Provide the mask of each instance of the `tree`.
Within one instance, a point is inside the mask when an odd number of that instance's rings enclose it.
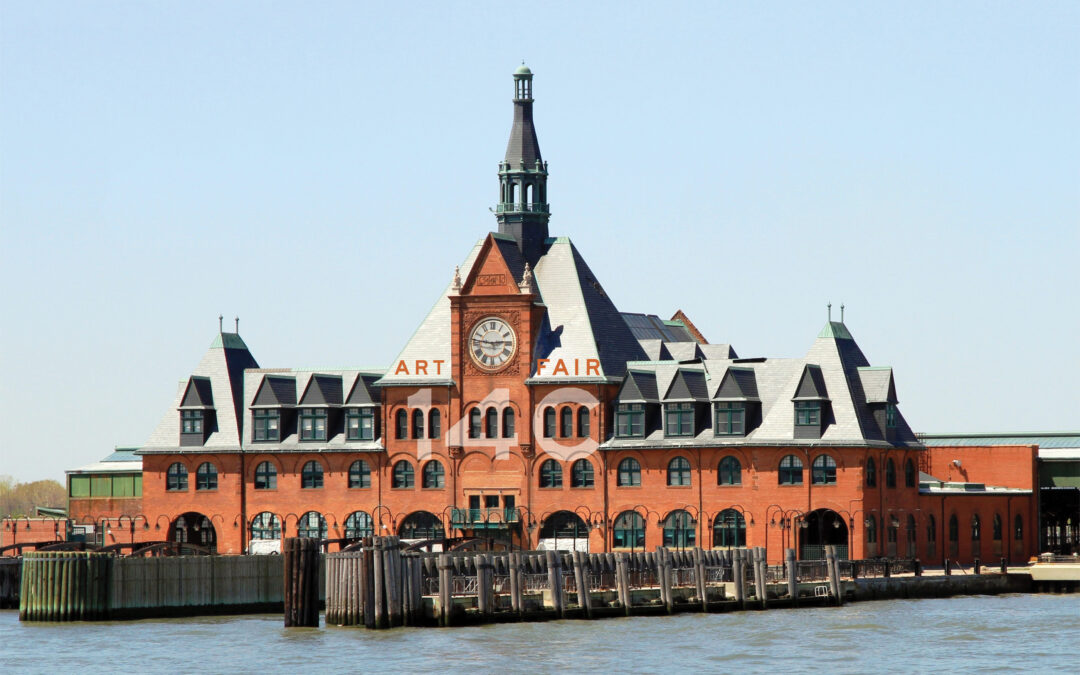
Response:
[[[18,483],[10,476],[0,476],[0,517],[7,517],[34,516],[36,507],[66,507],[66,491],[60,483],[54,480],[42,480],[26,483]]]

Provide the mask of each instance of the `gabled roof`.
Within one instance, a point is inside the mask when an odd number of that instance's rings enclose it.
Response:
[[[857,370],[865,396],[867,404],[890,403],[897,403],[892,371],[891,367],[859,367]]]
[[[713,396],[717,400],[759,400],[756,378],[753,368],[733,366],[728,366],[723,373]]]
[[[678,309],[671,319],[671,321],[676,321],[681,323],[692,338],[703,345],[709,343],[689,318],[681,309]]]
[[[709,401],[704,371],[679,368],[675,374],[663,397],[665,401]]]
[[[168,407],[157,426],[139,451],[167,451],[179,448],[180,416],[176,409],[182,408],[193,384],[200,400],[206,401],[215,406],[215,423],[201,449],[206,450],[239,450],[243,424],[244,370],[251,368],[258,368],[258,364],[238,334],[221,332],[215,336],[209,348],[189,378],[179,383],[172,405]],[[210,381],[209,393],[204,390],[196,378]],[[188,451],[194,448],[184,448]]]
[[[188,385],[182,399],[180,408],[214,408],[211,382],[208,377],[200,376],[192,376],[189,380]]]
[[[252,406],[296,406],[296,377],[265,375],[256,392]]]
[[[662,361],[673,360],[673,358],[662,340],[658,339],[643,339],[638,342],[645,352],[648,360],[655,361]]]
[[[636,402],[655,403],[659,400],[655,373],[645,371],[636,371],[632,370],[627,372],[625,379],[616,397],[619,402]]]
[[[340,406],[343,400],[342,389],[342,379],[340,375],[332,375],[316,374],[311,377],[298,405],[303,406]]]
[[[706,359],[737,359],[738,356],[732,346],[728,344],[701,344],[698,348]]]
[[[666,342],[665,346],[671,355],[673,360],[684,362],[694,361],[703,358],[703,354],[700,352],[698,343],[694,342]]]
[[[378,376],[361,374],[356,377],[356,381],[351,390],[346,401],[346,405],[364,406],[378,404],[381,400],[381,390],[373,384],[378,380]]]
[[[829,398],[823,375],[820,366],[813,364],[807,364],[804,368],[802,376],[796,390],[793,400],[826,400]]]

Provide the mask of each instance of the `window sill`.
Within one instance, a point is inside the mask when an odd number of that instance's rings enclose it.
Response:
[[[792,483],[786,484],[782,483],[777,486],[782,488],[789,487],[787,488],[796,487],[804,487],[805,484],[801,483]]]
[[[692,489],[693,485],[670,485],[670,484],[666,486],[667,488],[680,489]]]
[[[370,485],[366,486],[350,486],[346,489],[353,490],[364,490],[371,489]]]
[[[446,490],[445,486],[438,486],[436,487],[422,487],[421,490],[424,491],[431,491]]]
[[[618,483],[615,487],[619,489],[640,489],[642,485],[618,485]]]
[[[813,488],[820,488],[837,487],[837,483],[812,483]]]
[[[555,487],[544,487],[542,486],[537,488],[538,490],[545,491],[561,491],[566,489],[561,486]]]
[[[722,488],[740,488],[744,486],[741,482],[739,483],[730,483],[718,484],[717,487]]]
[[[586,486],[571,486],[570,490],[588,490],[595,489],[595,485],[590,485]]]
[[[301,490],[306,491],[312,491],[325,489],[322,487],[301,487]]]
[[[198,493],[214,493],[218,492],[218,488],[207,488],[201,489],[197,488],[196,491]]]

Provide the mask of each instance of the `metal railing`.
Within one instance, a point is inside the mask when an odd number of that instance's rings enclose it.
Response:
[[[471,508],[467,509],[453,508],[451,512],[451,522],[453,527],[486,528],[492,528],[503,527],[520,522],[519,512],[513,508]]]
[[[549,205],[545,203],[528,203],[518,202],[516,203],[499,203],[496,208],[496,213],[512,213],[516,212],[535,213],[548,213]]]

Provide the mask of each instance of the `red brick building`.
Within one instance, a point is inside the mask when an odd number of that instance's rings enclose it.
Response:
[[[346,539],[387,532],[418,540],[484,535],[525,547],[587,548],[594,551],[671,547],[765,546],[772,562],[793,546],[804,559],[821,556],[825,545],[839,545],[850,557],[918,556],[926,560],[1008,557],[1019,562],[1032,552],[1034,461],[1030,448],[996,449],[991,458],[965,453],[962,473],[950,474],[955,449],[942,455],[921,445],[900,413],[892,369],[871,366],[842,320],[827,322],[802,358],[740,358],[729,345],[708,344],[688,319],[663,321],[653,315],[620,313],[571,240],[548,235],[547,173],[532,120],[532,74],[524,66],[515,73],[514,122],[505,158],[499,165],[498,230],[475,245],[398,357],[385,371],[261,369],[238,334],[221,331],[140,453],[143,459],[141,513],[151,526],[132,534],[154,540],[166,536],[232,553],[272,550],[283,535]],[[73,502],[73,519],[111,515],[105,501],[81,515]]]

